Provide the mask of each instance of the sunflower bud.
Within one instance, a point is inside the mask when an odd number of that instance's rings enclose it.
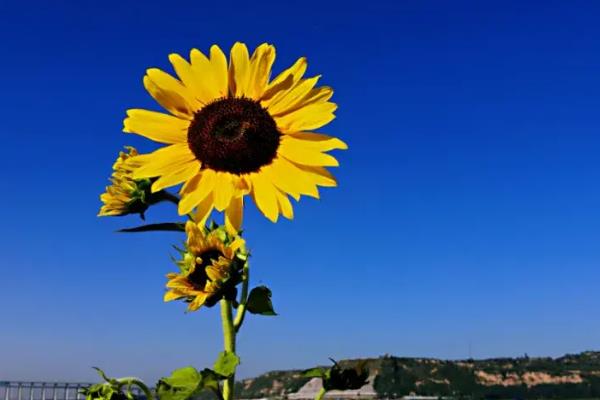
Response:
[[[191,221],[187,221],[186,226],[187,239],[180,260],[176,262],[181,272],[167,274],[168,281],[166,285],[169,290],[165,293],[164,301],[170,301],[180,299],[188,302],[188,311],[195,311],[204,305],[210,307],[216,304],[221,299],[235,300],[237,293],[236,287],[242,280],[242,272],[248,256],[244,241],[240,236],[230,234],[224,226],[212,225],[208,228]]]
[[[139,154],[135,148],[129,146],[125,148],[129,151],[126,152],[121,151],[113,166],[113,173],[110,179],[111,185],[106,187],[106,191],[99,197],[103,203],[98,216],[120,216],[139,213],[143,220],[144,213],[151,203],[151,187],[152,181],[149,179],[132,179],[132,171],[140,165],[134,158]]]

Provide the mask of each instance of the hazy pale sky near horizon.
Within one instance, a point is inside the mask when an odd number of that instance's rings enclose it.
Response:
[[[304,54],[309,60],[309,74],[323,74],[321,82],[336,89],[337,119],[321,131],[343,138],[351,148],[337,153],[339,188],[322,190],[322,200],[304,199],[295,208],[295,220],[271,224],[249,205],[245,225],[252,256],[253,283],[270,285],[278,318],[249,317],[239,338],[240,376],[250,376],[272,369],[302,368],[327,362],[328,358],[394,355],[457,358],[472,356],[554,355],[600,348],[599,287],[600,272],[600,3],[584,1],[403,1],[309,2],[4,1],[0,5],[2,112],[1,202],[0,379],[95,381],[91,366],[101,366],[112,376],[135,375],[152,381],[175,368],[191,364],[200,368],[211,364],[221,346],[217,308],[186,315],[183,303],[163,303],[164,274],[173,270],[171,246],[184,238],[177,234],[121,235],[114,230],[138,223],[137,218],[98,219],[99,198],[118,150],[131,143],[146,152],[157,147],[149,141],[120,132],[126,108],[157,108],[140,83],[146,67],[170,68],[167,57],[170,52],[185,54],[193,47],[206,51],[213,42],[227,49],[238,39],[253,48],[266,40],[277,47],[276,73]],[[175,211],[167,204],[147,213],[150,221],[167,220]]]

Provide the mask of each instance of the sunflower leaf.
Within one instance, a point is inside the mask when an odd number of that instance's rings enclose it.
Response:
[[[210,369],[206,368],[200,372],[202,377],[202,381],[201,388],[211,390],[216,394],[219,399],[222,399],[222,396],[220,388],[219,381],[228,378]]]
[[[148,224],[130,228],[126,228],[118,230],[117,232],[126,233],[151,232],[149,231],[172,231],[181,232],[185,231],[185,224],[178,222],[170,222],[168,223],[164,223]]]
[[[160,379],[157,385],[157,392],[159,400],[187,400],[191,398],[195,398],[202,390],[210,390],[214,392],[218,399],[223,400],[219,382],[229,377],[216,371],[206,368],[199,372],[191,366],[178,369],[172,372],[171,376]],[[240,360],[232,352],[231,354],[237,359],[237,364]],[[231,359],[230,355],[224,358]],[[231,364],[231,360],[227,361]]]
[[[220,352],[218,357],[214,364],[213,368],[214,372],[226,377],[232,376],[235,372],[237,366],[240,362],[240,359],[234,352],[224,351]]]
[[[203,376],[194,368],[190,366],[178,369],[172,372],[171,376],[159,380],[157,384],[157,393],[160,400],[187,400],[197,393],[202,387]]]
[[[268,316],[273,316],[277,315],[274,310],[271,299],[272,292],[268,287],[264,286],[259,286],[252,289],[249,295],[247,302],[247,309],[250,313],[263,315]]]

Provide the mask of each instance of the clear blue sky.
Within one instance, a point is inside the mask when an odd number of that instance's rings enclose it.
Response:
[[[350,150],[340,153],[339,188],[322,191],[322,200],[305,199],[296,208],[296,220],[271,224],[250,206],[245,223],[253,255],[253,281],[271,286],[279,318],[249,318],[239,339],[242,377],[272,369],[308,367],[335,358],[389,354],[454,358],[473,356],[553,355],[600,348],[600,295],[600,23],[600,3],[586,1],[492,2],[468,1],[330,2],[320,0],[301,2],[66,2],[4,2],[0,5],[2,142],[0,219],[2,223],[0,313],[0,379],[93,380],[92,364],[104,367],[112,375],[136,375],[152,380],[181,365],[210,365],[221,345],[217,309],[185,315],[183,303],[163,303],[164,274],[172,270],[170,246],[183,238],[177,234],[120,235],[113,230],[136,223],[137,219],[97,219],[99,200],[117,150],[127,143],[148,151],[154,148],[150,142],[121,132],[124,111],[131,107],[156,107],[140,83],[146,67],[169,68],[167,54],[218,44],[227,48],[238,39],[253,47],[266,40],[277,45],[276,71],[303,55],[309,58],[309,72],[323,74],[322,82],[336,88],[337,118],[325,131],[347,140]],[[175,211],[167,204],[149,212],[149,220],[166,220]]]

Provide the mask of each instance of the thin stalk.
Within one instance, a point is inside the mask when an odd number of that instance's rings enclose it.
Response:
[[[153,195],[154,198],[150,200],[151,205],[152,204],[157,203],[161,201],[168,201],[176,205],[178,205],[179,201],[179,197],[165,190],[163,190]]]
[[[145,383],[144,383],[140,380],[136,378],[122,378],[118,380],[121,387],[127,384],[129,388],[132,384],[137,386],[143,391],[145,396],[147,400],[151,400],[155,399],[151,391]]]
[[[242,289],[240,298],[240,302],[237,308],[234,323],[234,328],[236,333],[238,332],[244,320],[246,310],[246,306],[248,297],[249,277],[249,268],[248,261],[246,261],[243,268],[242,273]]]
[[[326,392],[326,389],[323,387],[322,387],[315,397],[315,400],[322,400]]]
[[[220,300],[221,308],[221,315],[223,328],[224,344],[224,351],[235,353],[235,337],[236,335],[233,322],[232,308],[231,301],[224,299]],[[223,396],[224,400],[232,400],[234,393],[235,374],[234,374],[226,379],[223,386]]]

